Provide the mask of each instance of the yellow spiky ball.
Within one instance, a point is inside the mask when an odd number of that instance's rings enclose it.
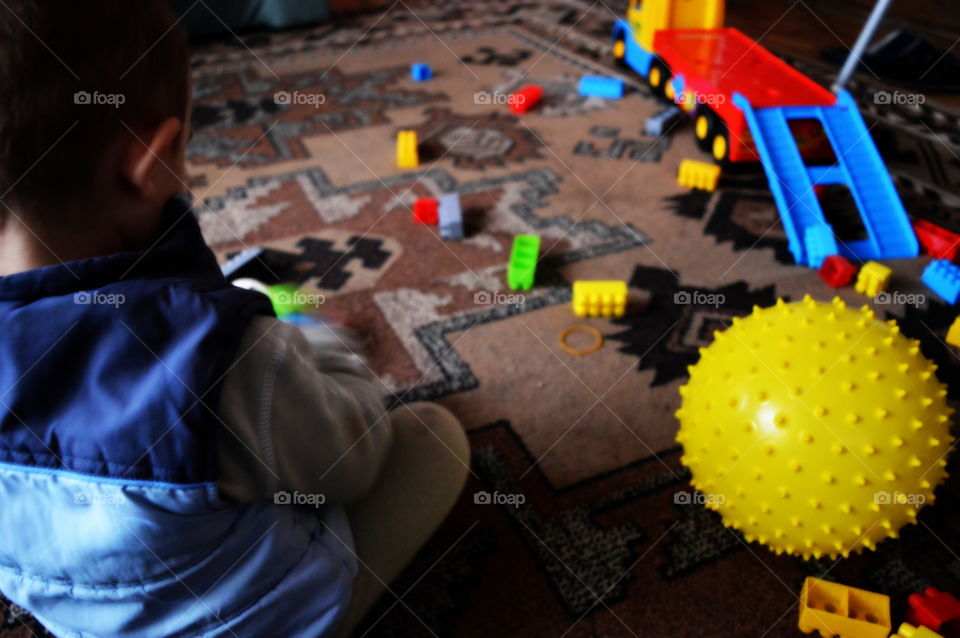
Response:
[[[839,297],[831,303],[816,302],[808,296],[798,303],[782,302],[738,319],[702,350],[699,363],[689,367],[690,381],[681,388],[680,427],[677,439],[684,447],[682,462],[691,470],[693,486],[705,495],[705,504],[719,513],[727,524],[778,552],[813,557],[846,555],[896,535],[904,524],[915,522],[919,508],[934,501],[934,489],[946,476],[946,456],[952,442],[945,386],[935,377],[936,366],[920,353],[919,342],[905,338],[894,321],[881,322],[868,307],[849,309]]]

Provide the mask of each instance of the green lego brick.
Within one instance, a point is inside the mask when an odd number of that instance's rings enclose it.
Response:
[[[300,299],[301,295],[297,286],[285,284],[267,286],[268,295],[275,313],[280,318],[297,313],[307,308],[307,305]]]
[[[514,240],[507,271],[507,285],[512,290],[530,290],[533,286],[540,245],[540,237],[535,235],[517,235]]]

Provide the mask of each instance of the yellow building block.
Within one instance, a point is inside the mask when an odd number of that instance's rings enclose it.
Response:
[[[908,623],[903,623],[900,627],[897,634],[892,635],[890,638],[943,638],[942,635],[922,626],[916,627]]]
[[[677,181],[678,185],[687,188],[693,188],[711,192],[715,190],[720,177],[721,169],[719,165],[701,161],[688,159],[683,159],[679,167]]]
[[[841,638],[885,638],[890,634],[891,626],[889,597],[884,595],[871,592],[816,578],[808,577],[804,583],[800,598],[799,629],[805,633],[810,633],[815,630],[827,638],[837,635]]]
[[[627,283],[623,281],[575,281],[573,285],[573,312],[580,317],[604,317],[621,316],[625,315],[628,291]]]
[[[960,317],[957,317],[950,327],[946,336],[946,342],[951,345],[960,347]]]
[[[889,284],[892,272],[891,269],[875,261],[869,261],[860,270],[855,286],[855,290],[867,296],[872,297],[885,290]]]
[[[403,130],[398,132],[397,141],[397,164],[400,169],[412,169],[419,167],[419,161],[417,147],[417,135],[415,130]]]

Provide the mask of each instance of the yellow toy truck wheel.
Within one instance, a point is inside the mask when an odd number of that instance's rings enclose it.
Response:
[[[714,159],[721,164],[727,161],[729,157],[729,144],[727,132],[719,132],[714,137],[711,146],[711,152]]]
[[[699,362],[689,368],[690,379],[681,389],[678,442],[685,448],[681,461],[692,471],[691,484],[706,495],[707,506],[719,512],[725,524],[780,553],[813,557],[847,555],[896,535],[902,526],[916,521],[918,510],[934,501],[934,490],[946,477],[946,457],[952,442],[945,386],[935,377],[936,366],[920,353],[919,342],[905,338],[894,321],[881,322],[868,307],[849,310],[839,298],[832,303],[816,302],[808,296],[802,301],[755,309],[749,317],[734,319],[731,328],[715,334],[715,342],[702,350]]]
[[[714,134],[718,127],[717,124],[719,120],[712,110],[705,106],[701,106],[698,110],[694,123],[694,130],[696,142],[699,149],[712,154],[712,147]]]
[[[662,83],[663,77],[661,69],[658,67],[654,66],[650,71],[648,78],[648,81],[651,87],[655,89],[659,89]]]
[[[624,59],[626,51],[625,41],[623,39],[619,39],[614,42],[613,46],[612,51],[613,56],[616,61],[621,61]]]

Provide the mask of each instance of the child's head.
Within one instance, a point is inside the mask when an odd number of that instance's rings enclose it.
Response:
[[[189,133],[190,83],[186,38],[165,0],[5,0],[0,7],[0,231],[23,227],[39,239],[62,243],[56,236],[69,236],[98,245],[89,250],[126,249],[145,244],[155,234],[163,204],[170,196],[185,191],[184,150]]]

